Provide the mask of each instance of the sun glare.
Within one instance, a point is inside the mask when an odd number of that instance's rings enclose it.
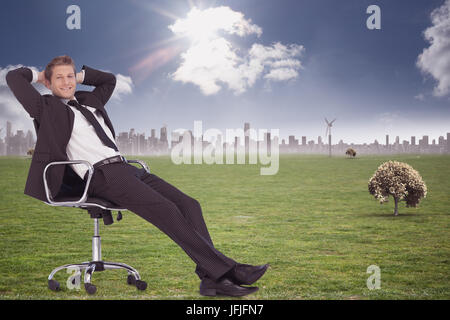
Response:
[[[187,15],[186,19],[181,19],[177,20],[175,24],[170,27],[174,33],[182,34],[190,38],[193,42],[201,41],[205,41],[210,39],[216,35],[217,29],[217,25],[215,20],[214,22],[214,16],[206,14],[198,9],[194,7]]]
[[[195,7],[190,10],[185,18],[176,20],[174,24],[168,27],[176,34],[183,35],[189,37],[193,42],[210,41],[219,37],[218,32],[222,31],[228,34],[236,34],[240,36],[250,33],[255,33],[259,35],[263,32],[257,25],[252,25],[249,21],[245,20],[242,13],[233,11],[228,7],[224,7],[222,6],[201,10]]]

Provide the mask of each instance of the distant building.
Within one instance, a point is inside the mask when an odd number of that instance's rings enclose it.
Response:
[[[4,139],[0,138],[0,156],[6,155],[6,145],[3,140]]]
[[[429,144],[429,137],[425,135],[424,135],[422,139],[419,140],[419,146],[423,147],[427,147]]]
[[[6,149],[6,155],[10,155],[13,154],[11,149],[12,145],[10,140],[12,135],[12,126],[11,122],[7,121],[6,125],[7,125],[6,135],[5,139]]]
[[[245,145],[245,153],[247,153],[249,152],[250,140],[250,131],[249,133],[250,127],[250,123],[246,122],[245,124],[244,122],[244,127]]]
[[[450,133],[447,133],[447,137],[446,141],[447,145],[447,153],[450,153]]]

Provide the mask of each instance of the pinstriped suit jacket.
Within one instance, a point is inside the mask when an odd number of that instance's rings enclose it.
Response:
[[[74,122],[74,112],[58,98],[52,95],[42,95],[32,86],[32,70],[22,67],[7,73],[6,80],[8,85],[19,102],[34,120],[37,136],[37,140],[26,183],[24,193],[40,200],[47,201],[43,181],[43,173],[46,165],[51,162],[68,160],[66,153],[66,147],[71,136]],[[116,84],[116,77],[111,73],[103,72],[83,65],[85,72],[83,84],[95,86],[94,91],[77,91],[74,96],[82,104],[96,108],[101,112],[107,125],[115,138],[115,132],[104,106],[112,95]],[[64,183],[73,184],[83,183],[69,166],[52,166],[47,175],[50,191],[53,196],[57,195]]]

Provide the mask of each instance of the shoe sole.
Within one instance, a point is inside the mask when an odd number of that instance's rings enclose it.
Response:
[[[211,288],[212,289],[200,289],[200,294],[204,296],[218,296],[216,295],[231,296],[236,297],[243,296],[256,292],[260,288],[256,287],[252,287],[252,290],[247,291],[249,292],[244,292],[236,294],[230,294],[223,291]]]

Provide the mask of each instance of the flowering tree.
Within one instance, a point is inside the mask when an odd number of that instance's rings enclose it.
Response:
[[[427,188],[419,173],[409,165],[405,163],[394,161],[388,161],[379,166],[377,170],[369,181],[368,186],[369,192],[382,203],[387,202],[390,194],[393,197],[395,202],[395,208],[394,215],[398,215],[398,202],[402,200],[406,201],[406,207],[416,207],[421,198],[425,198],[427,193]]]

